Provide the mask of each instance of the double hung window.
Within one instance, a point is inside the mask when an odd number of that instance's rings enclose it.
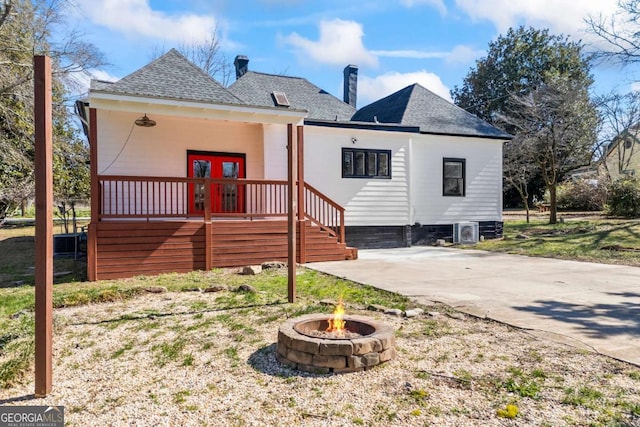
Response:
[[[449,158],[443,158],[443,196],[456,196],[460,197],[465,196],[465,159]]]

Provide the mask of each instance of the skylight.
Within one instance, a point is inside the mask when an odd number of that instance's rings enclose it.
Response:
[[[274,100],[276,106],[282,106],[289,107],[290,105],[289,101],[285,93],[283,92],[277,91],[273,91],[271,94]]]

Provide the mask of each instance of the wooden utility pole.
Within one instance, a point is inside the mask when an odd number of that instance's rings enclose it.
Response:
[[[296,153],[296,146],[293,135],[293,124],[287,124],[287,142],[288,164],[288,303],[294,303],[296,298],[296,234],[297,212],[296,196],[297,196],[296,184],[297,174],[296,162],[297,158]]]
[[[53,179],[52,152],[52,101],[51,62],[48,56],[34,56],[34,107],[35,129],[35,173],[36,195],[36,224],[35,241],[36,245],[35,264],[35,397],[46,397],[52,391],[52,344],[53,304]]]

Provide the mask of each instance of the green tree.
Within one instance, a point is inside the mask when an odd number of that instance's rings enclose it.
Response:
[[[81,35],[65,25],[63,18],[71,5],[70,0],[10,0],[8,14],[1,14],[0,29],[0,223],[25,200],[34,196],[34,156],[33,81],[33,55],[48,55],[52,58],[53,81],[53,135],[55,156],[63,156],[78,150],[71,149],[78,140],[72,124],[73,116],[68,107],[70,77],[73,73],[88,70],[105,64],[102,56],[93,46],[82,41]],[[58,163],[68,161],[57,159]],[[56,182],[64,181],[57,177]]]
[[[589,62],[582,53],[582,44],[575,42],[571,42],[567,37],[549,34],[547,29],[542,30],[522,27],[509,29],[506,35],[500,36],[494,41],[490,42],[486,57],[476,61],[476,66],[470,70],[461,87],[456,87],[450,92],[455,104],[485,120],[493,124],[500,124],[497,119],[498,115],[514,109],[512,95],[524,95],[546,81],[549,75],[560,75],[570,80],[586,82],[589,86],[592,82]]]

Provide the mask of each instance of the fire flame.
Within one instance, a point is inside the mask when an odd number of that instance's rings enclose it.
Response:
[[[344,307],[341,301],[339,301],[333,313],[332,318],[328,319],[328,327],[325,332],[331,332],[338,336],[344,335],[345,331],[345,320],[343,319],[344,311]]]

